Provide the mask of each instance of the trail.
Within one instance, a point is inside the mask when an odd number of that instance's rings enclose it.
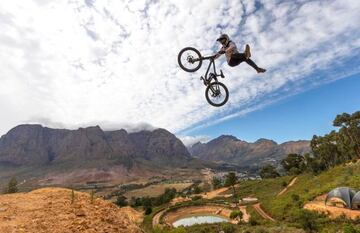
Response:
[[[239,208],[240,210],[243,214],[242,220],[247,223],[249,222],[250,218],[250,214],[247,212],[246,207],[247,206],[240,206]]]
[[[260,203],[256,203],[258,204],[254,204],[253,207],[263,218],[270,220],[274,222],[277,221],[271,217],[260,207]]]
[[[218,196],[219,196],[219,194],[224,192],[228,190],[229,188],[230,187],[226,187],[218,189],[205,193],[201,194],[202,198],[207,199],[212,199]]]
[[[152,223],[153,227],[154,227],[159,224],[160,220],[160,218],[166,210],[167,209],[165,209],[161,211],[156,214],[155,215],[152,220]]]
[[[277,194],[277,196],[279,196],[286,192],[290,187],[294,185],[298,177],[294,177],[291,181],[282,191]]]

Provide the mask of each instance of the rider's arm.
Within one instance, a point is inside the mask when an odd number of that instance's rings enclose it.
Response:
[[[218,54],[217,52],[214,56],[214,60],[215,59],[219,58],[222,54],[218,52]]]
[[[216,59],[220,57],[221,55],[225,54],[225,49],[222,48],[219,52],[216,53],[214,59]]]

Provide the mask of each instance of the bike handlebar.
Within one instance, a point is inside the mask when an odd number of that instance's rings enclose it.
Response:
[[[198,59],[194,59],[194,61],[205,60],[211,59],[215,59],[216,55],[212,55],[210,56],[201,57]]]

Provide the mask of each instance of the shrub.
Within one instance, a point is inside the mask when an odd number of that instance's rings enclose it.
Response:
[[[152,208],[150,207],[146,207],[145,211],[145,215],[148,215],[152,213]]]
[[[297,221],[303,229],[307,232],[317,232],[318,230],[318,226],[316,221],[318,218],[319,217],[318,214],[312,212],[307,210],[299,210],[297,217]]]
[[[73,204],[75,200],[75,193],[73,189],[71,191],[71,204]]]
[[[259,233],[268,233],[268,231],[263,228],[259,228],[254,232]]]
[[[243,213],[241,211],[237,210],[236,211],[232,211],[230,215],[230,218],[233,219],[237,218],[238,217],[241,219],[243,215]]]
[[[120,194],[117,198],[116,202],[115,203],[117,206],[122,207],[127,206],[128,204],[127,200],[126,200],[127,198],[125,196],[121,195]]]
[[[190,199],[192,199],[192,201],[196,201],[202,199],[202,196],[196,195],[198,196],[194,196]]]
[[[296,202],[300,200],[300,199],[299,195],[295,194],[292,194],[291,196],[292,200]]]
[[[224,231],[224,233],[235,233],[236,231],[236,229],[232,224],[228,223],[222,223],[221,226],[222,231]]]
[[[18,185],[16,177],[12,177],[8,183],[8,184],[4,191],[5,194],[17,193],[18,192],[18,188],[17,185]]]
[[[250,218],[249,223],[252,227],[253,226],[259,225],[259,223],[255,218],[251,217]]]
[[[90,197],[90,203],[93,204],[95,197],[95,191],[93,190],[91,190]]]

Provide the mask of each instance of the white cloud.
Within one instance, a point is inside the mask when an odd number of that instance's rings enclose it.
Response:
[[[178,137],[183,143],[186,147],[190,147],[196,143],[200,142],[205,143],[209,141],[210,141],[210,137],[209,137],[205,135],[202,135],[198,136],[178,136]]]
[[[262,5],[253,1],[223,1],[219,0],[179,1],[151,0],[133,1],[108,0],[104,1],[22,1],[16,0],[1,3],[0,8],[0,103],[0,135],[15,125],[37,119],[39,123],[61,125],[66,127],[93,124],[112,126],[147,124],[177,132],[201,124],[208,124],[213,119],[226,119],[239,113],[257,109],[262,105],[261,100],[287,89],[283,94],[305,90],[312,83],[310,74],[316,71],[326,72],[334,64],[359,52],[360,20],[360,3],[356,1],[299,1],[295,2],[265,1]],[[198,79],[202,72],[191,74],[181,71],[176,62],[178,50],[186,46],[195,46],[205,54],[209,54],[219,48],[214,39],[222,32],[228,32],[241,49],[245,43],[251,43],[254,61],[270,71],[260,77],[244,63],[234,69],[226,66],[223,59],[217,62],[227,77],[223,82],[230,88],[230,101],[224,108],[214,108],[208,105],[204,97],[204,87]],[[318,86],[334,79],[324,76],[317,80]]]

